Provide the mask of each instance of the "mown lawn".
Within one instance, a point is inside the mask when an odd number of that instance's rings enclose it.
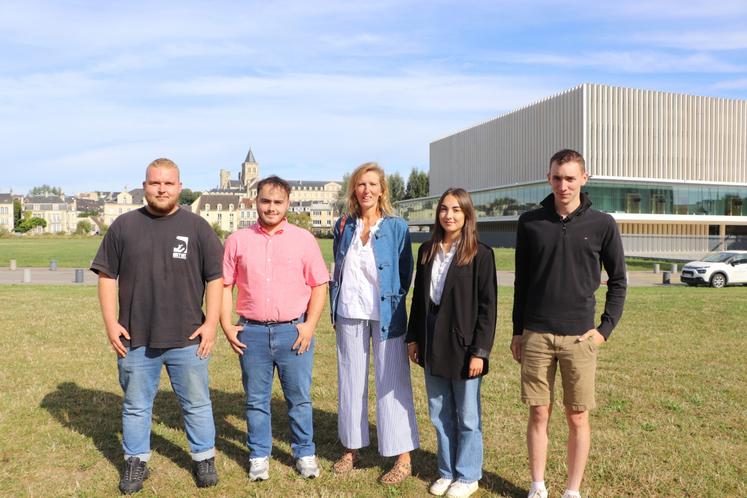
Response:
[[[600,354],[597,391],[599,408],[593,413],[593,445],[583,489],[585,495],[600,497],[747,496],[747,410],[747,364],[744,360],[747,288],[648,287],[631,289],[624,319]],[[115,358],[106,341],[98,310],[95,287],[0,286],[0,386],[0,496],[115,496],[121,457],[120,408],[122,397],[117,381]],[[346,478],[331,474],[331,465],[340,452],[336,427],[336,368],[333,330],[325,317],[318,332],[313,389],[316,441],[324,473],[315,481],[301,480],[292,469],[285,405],[276,382],[273,403],[274,448],[270,481],[251,484],[247,478],[247,454],[244,444],[243,396],[237,360],[221,337],[211,362],[211,382],[217,431],[219,486],[198,492],[190,476],[188,449],[177,404],[164,375],[156,402],[154,419],[152,473],[143,496],[392,496],[425,497],[428,482],[436,477],[435,440],[428,418],[421,370],[412,371],[422,448],[414,453],[414,477],[399,488],[383,488],[376,480],[390,465],[372,449],[363,451],[364,467]],[[483,390],[485,449],[484,476],[478,496],[526,497],[528,481],[525,442],[526,409],[519,401],[518,368],[509,355],[511,288],[500,288],[498,335]],[[558,404],[551,426],[550,462],[546,479],[556,497],[564,484],[565,425]]]
[[[16,259],[18,267],[49,267],[51,260],[56,260],[59,267],[72,268],[88,268],[101,242],[101,237],[61,237],[17,237],[0,239],[0,267],[8,267],[11,259]],[[494,250],[497,270],[512,271],[514,267],[514,249],[496,248]],[[655,263],[660,263],[662,269],[669,269],[670,263],[661,261],[634,259],[628,259],[628,267],[629,271],[650,271]],[[325,259],[328,263],[332,261],[332,239],[317,239]],[[415,257],[420,244],[413,243],[413,253]]]

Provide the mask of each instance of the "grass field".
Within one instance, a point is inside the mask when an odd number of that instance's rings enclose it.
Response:
[[[68,238],[64,237],[21,237],[0,239],[0,267],[8,267],[11,259],[16,259],[18,267],[49,267],[51,260],[56,260],[59,267],[70,268],[88,268],[101,242],[101,237]],[[514,249],[494,248],[497,269],[511,271],[514,266]],[[636,259],[628,259],[628,270],[633,271],[650,271],[655,263],[660,263],[662,269],[668,269],[670,262]],[[332,239],[318,239],[324,257],[327,262],[332,262]],[[413,252],[416,256],[419,244],[413,244]]]
[[[622,322],[600,354],[597,391],[599,408],[593,413],[593,446],[582,491],[593,497],[656,497],[747,496],[747,410],[747,364],[744,360],[747,288],[714,289],[677,287],[632,288]],[[3,354],[0,372],[0,496],[116,496],[121,454],[120,409],[122,397],[117,378],[115,359],[106,342],[93,287],[18,286],[0,286],[0,350]],[[390,465],[371,448],[363,451],[364,467],[346,478],[332,475],[331,466],[340,451],[336,428],[336,368],[333,332],[326,317],[318,330],[313,388],[316,440],[323,470],[320,479],[305,482],[292,470],[285,405],[276,382],[273,403],[274,444],[271,479],[263,483],[248,482],[239,366],[225,340],[220,337],[211,364],[211,384],[217,430],[219,486],[199,492],[190,477],[186,438],[182,430],[178,406],[164,376],[154,412],[152,473],[142,496],[327,496],[426,496],[428,482],[435,477],[435,438],[428,418],[421,370],[412,371],[422,448],[413,454],[415,476],[399,488],[385,488],[376,480]],[[485,444],[484,476],[478,496],[525,497],[528,480],[524,439],[526,408],[519,402],[518,369],[509,356],[511,289],[500,288],[498,336],[491,360],[491,371],[483,385],[483,413]],[[550,461],[546,478],[554,497],[560,494],[564,481],[564,424],[558,404],[551,425]]]

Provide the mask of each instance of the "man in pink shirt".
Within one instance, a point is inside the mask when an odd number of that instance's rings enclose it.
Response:
[[[226,240],[223,265],[224,285],[221,325],[232,348],[239,356],[243,385],[246,395],[247,443],[250,454],[250,481],[269,479],[269,460],[272,444],[270,405],[273,376],[276,367],[288,408],[292,450],[298,472],[305,478],[317,477],[320,473],[313,440],[312,406],[310,392],[312,373],[315,329],[325,302],[329,275],[316,240],[311,233],[287,222],[285,215],[289,206],[290,185],[278,176],[271,176],[258,182],[256,203],[259,221],[250,227],[234,233]],[[232,325],[233,285],[239,286],[235,311],[240,316],[238,325]]]

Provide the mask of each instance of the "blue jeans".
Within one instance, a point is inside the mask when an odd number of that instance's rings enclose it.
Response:
[[[150,439],[154,398],[157,393],[162,368],[165,364],[173,388],[181,407],[192,458],[197,461],[213,457],[215,453],[215,428],[209,391],[208,359],[200,359],[197,355],[197,345],[180,348],[151,348],[146,346],[129,349],[126,356],[118,359],[119,381],[124,393],[122,416],[123,430],[123,447],[125,458],[134,456],[146,461],[150,458]]]
[[[272,445],[271,412],[270,408],[274,371],[276,367],[287,406],[291,437],[291,448],[295,459],[316,454],[313,439],[313,413],[310,393],[315,339],[312,340],[309,350],[300,356],[291,348],[299,335],[294,323],[263,325],[245,323],[244,328],[238,335],[238,339],[247,347],[239,358],[242,371],[242,381],[246,396],[245,408],[247,424],[247,444],[251,458],[270,457]]]
[[[480,392],[482,377],[463,380],[450,379],[431,375],[426,368],[425,381],[428,398],[430,418],[437,435],[438,451],[437,459],[440,477],[452,479],[467,483],[480,480],[482,476],[483,449]]]

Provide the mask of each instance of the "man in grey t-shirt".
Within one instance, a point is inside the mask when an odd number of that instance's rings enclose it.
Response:
[[[124,495],[139,491],[148,475],[147,461],[150,457],[150,438],[153,403],[158,387],[162,366],[166,367],[172,385],[181,405],[193,463],[193,473],[198,487],[214,486],[217,482],[215,463],[215,428],[208,386],[208,359],[214,344],[222,297],[222,246],[209,224],[202,218],[178,207],[181,186],[177,165],[167,159],[157,159],[148,166],[143,184],[147,206],[122,215],[115,220],[104,238],[91,267],[99,276],[98,294],[108,338],[118,357],[119,378],[124,394],[122,417],[125,465],[118,488]],[[206,314],[201,311],[204,295]]]

